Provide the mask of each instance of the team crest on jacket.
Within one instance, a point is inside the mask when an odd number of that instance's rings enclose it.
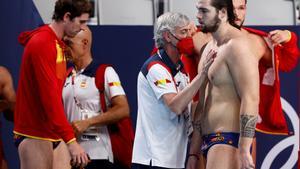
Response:
[[[86,88],[87,86],[87,82],[86,81],[82,81],[80,84],[81,89],[82,88]]]

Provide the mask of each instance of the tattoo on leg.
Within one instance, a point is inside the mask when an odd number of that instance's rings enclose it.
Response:
[[[200,134],[201,136],[201,122],[202,121],[198,120],[194,122],[193,123],[194,130],[195,128]]]
[[[240,123],[241,129],[240,133],[242,137],[254,137],[255,133],[255,129],[258,118],[258,116],[248,115],[241,115],[240,118]]]

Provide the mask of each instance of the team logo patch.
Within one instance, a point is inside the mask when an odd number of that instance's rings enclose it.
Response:
[[[168,79],[160,79],[162,80],[158,80],[155,82],[153,83],[157,86],[160,85],[164,85],[168,83],[170,83],[172,82]]]
[[[110,87],[117,86],[121,86],[121,82],[110,82],[109,85]]]
[[[86,81],[82,81],[80,84],[81,89],[82,88],[86,88],[87,86],[87,82]]]

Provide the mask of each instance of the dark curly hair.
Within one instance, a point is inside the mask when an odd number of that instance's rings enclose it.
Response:
[[[56,21],[59,21],[63,20],[63,16],[68,12],[70,13],[70,18],[71,20],[83,14],[84,13],[88,13],[91,15],[92,8],[91,3],[87,0],[57,0],[55,4],[55,7],[52,19]]]
[[[231,25],[237,28],[239,28],[239,26],[235,24],[235,20],[234,9],[233,5],[232,0],[211,0],[211,5],[215,7],[218,10],[222,10],[220,9],[225,8],[227,9],[228,21]]]

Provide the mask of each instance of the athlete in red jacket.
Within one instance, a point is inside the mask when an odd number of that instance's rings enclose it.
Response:
[[[240,26],[242,31],[248,34],[253,41],[253,47],[258,54],[257,55],[261,58],[259,63],[260,75],[260,99],[259,114],[261,118],[261,122],[256,125],[257,131],[272,134],[288,134],[288,130],[287,123],[284,117],[282,110],[280,99],[280,83],[279,79],[278,70],[284,71],[286,72],[291,70],[296,67],[298,60],[299,54],[299,50],[297,44],[297,37],[294,33],[287,30],[275,30],[268,33],[261,31],[253,29],[247,28],[242,27],[243,23],[245,19],[246,9],[246,0],[233,0],[234,10],[236,17],[235,23]]]
[[[18,147],[21,165],[23,169],[38,168],[64,168],[56,165],[57,160],[53,160],[54,153],[53,149],[58,145],[60,140],[65,141],[68,145],[70,154],[75,165],[80,165],[85,166],[88,161],[87,155],[76,141],[72,128],[68,123],[64,114],[64,110],[62,100],[62,89],[66,73],[66,63],[63,51],[64,43],[60,40],[65,36],[73,37],[86,25],[91,7],[87,0],[58,0],[55,5],[55,9],[53,17],[53,22],[48,25],[38,28],[30,32],[25,32],[20,35],[19,42],[25,46],[21,65],[20,76],[17,93],[17,100],[15,110],[14,125],[15,142]]]
[[[252,45],[254,52],[257,52],[257,56],[260,57],[259,67],[260,79],[260,94],[259,113],[260,119],[256,126],[257,131],[270,134],[285,135],[289,134],[287,122],[285,119],[282,109],[280,98],[280,91],[279,70],[287,72],[295,68],[297,64],[299,56],[299,50],[297,44],[297,37],[294,33],[287,30],[275,30],[268,33],[253,29],[242,27],[245,19],[246,11],[246,0],[233,0],[234,12],[236,17],[235,22],[245,34],[248,34],[249,38],[253,41]],[[252,147],[253,153],[253,160],[256,161],[256,139],[254,139]]]

